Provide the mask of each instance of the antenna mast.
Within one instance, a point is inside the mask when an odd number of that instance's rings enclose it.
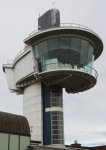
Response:
[[[56,9],[56,7],[55,2],[51,4],[54,5],[54,9]]]

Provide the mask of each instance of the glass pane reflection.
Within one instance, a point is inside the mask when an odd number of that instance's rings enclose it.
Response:
[[[62,37],[60,38],[59,39],[59,43],[60,49],[70,49],[71,43],[70,42],[70,38],[68,37]]]
[[[59,47],[58,38],[53,38],[55,39],[48,40],[48,43],[49,51],[55,50],[60,48]]]
[[[83,39],[74,37],[61,37],[59,38],[55,38],[48,40],[42,42],[34,46],[34,50],[35,58],[38,59],[39,69],[37,70],[41,71],[39,72],[46,71],[57,69],[77,69],[83,71],[84,71],[91,74],[93,69],[89,68],[93,66],[94,56],[94,47],[87,41]]]
[[[81,45],[81,40],[82,39],[78,38],[71,37],[71,49],[76,51],[80,53]]]

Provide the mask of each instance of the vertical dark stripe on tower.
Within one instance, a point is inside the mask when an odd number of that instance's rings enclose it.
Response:
[[[43,91],[43,145],[51,145],[51,112],[46,112],[45,110],[46,108],[50,108],[50,90],[46,90],[48,91]]]

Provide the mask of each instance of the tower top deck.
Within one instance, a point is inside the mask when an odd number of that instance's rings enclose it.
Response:
[[[28,45],[34,45],[38,43],[47,39],[56,37],[69,36],[80,38],[82,38],[89,41],[90,42],[95,46],[95,56],[94,60],[96,60],[101,54],[103,50],[103,44],[102,40],[99,35],[94,32],[90,29],[84,26],[76,24],[65,24],[64,22],[64,26],[57,27],[53,27],[48,29],[42,30],[36,30],[30,34],[29,33],[29,37],[25,38],[23,42]],[[76,25],[78,26],[73,26]]]
[[[101,54],[103,50],[103,44],[102,40],[99,35],[94,32],[89,28],[79,24],[71,23],[60,23],[60,12],[56,9],[51,9],[46,12],[40,17],[38,19],[38,29],[33,32],[25,39],[22,41],[28,46],[29,46],[27,50],[23,49],[16,57],[12,64],[7,64],[3,65],[3,71],[6,72],[6,68],[12,69],[15,73],[15,83],[17,88],[22,88],[29,85],[33,83],[41,82],[45,82],[43,83],[48,86],[55,84],[57,84],[65,88],[68,93],[75,93],[82,92],[91,88],[96,85],[97,81],[98,73],[93,67],[93,63]],[[20,71],[20,63],[23,69]]]

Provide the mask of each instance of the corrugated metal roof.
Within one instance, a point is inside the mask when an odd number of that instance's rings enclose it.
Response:
[[[30,131],[28,122],[26,118],[24,116],[16,115],[4,112],[0,112],[0,132],[5,132],[18,134],[25,135],[30,135]]]

